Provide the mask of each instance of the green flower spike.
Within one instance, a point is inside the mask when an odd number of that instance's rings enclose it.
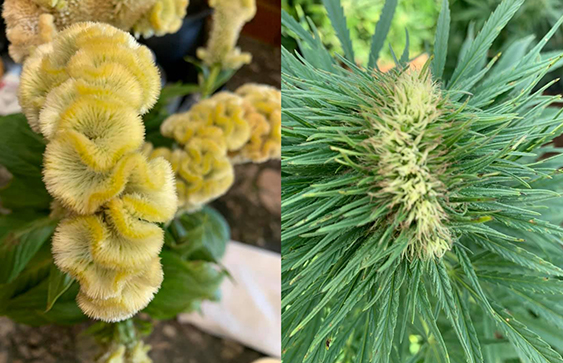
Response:
[[[443,0],[432,58],[422,69],[410,69],[408,47],[396,61],[397,67],[384,74],[376,66],[397,1],[388,0],[376,28],[368,67],[355,64],[354,51],[339,0],[323,0],[346,55],[333,58],[320,41],[314,28],[312,35],[286,13],[282,15],[285,32],[296,39],[300,47],[299,55],[283,50],[282,129],[282,281],[283,361],[287,363],[447,362],[496,363],[511,361],[563,363],[563,310],[560,303],[563,287],[562,214],[560,149],[547,145],[563,131],[563,118],[558,108],[549,107],[561,97],[544,95],[545,88],[536,86],[547,72],[558,67],[563,51],[543,57],[541,49],[563,22],[563,17],[533,48],[519,49],[521,41],[508,48],[505,56],[487,57],[492,43],[524,0],[504,0],[475,37],[469,36],[451,77],[442,77],[447,55],[450,14],[448,0]],[[540,158],[548,151],[554,153],[552,157]]]

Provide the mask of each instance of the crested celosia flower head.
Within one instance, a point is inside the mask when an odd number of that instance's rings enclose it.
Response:
[[[161,36],[170,33],[174,33],[178,31],[182,25],[183,20],[186,14],[187,8],[189,1],[187,0],[157,0],[153,7],[132,27],[136,35],[142,35],[146,38],[154,35]]]
[[[38,45],[49,42],[57,31],[61,31],[78,22],[92,21],[109,24],[126,31],[134,29],[136,33],[142,34],[146,37],[154,35],[162,35],[175,32],[179,29],[186,12],[188,0],[5,0],[3,14],[7,27],[6,32],[10,43],[10,55],[15,61],[20,62],[32,52]]]
[[[236,45],[240,33],[244,24],[252,19],[256,13],[256,7],[255,0],[210,0],[209,5],[214,9],[212,30],[206,48],[199,48],[196,55],[208,66],[220,65],[225,69],[239,69],[242,65],[250,63],[252,56],[248,53],[242,53]]]
[[[281,92],[275,88],[270,86],[257,84],[246,84],[237,89],[235,93],[241,97],[253,107],[253,111],[248,113],[246,117],[251,127],[251,135],[250,139],[245,146],[234,152],[230,153],[231,160],[236,163],[248,162],[249,161],[257,163],[263,162],[272,159],[279,159],[281,155]]]
[[[163,278],[159,257],[163,242],[163,230],[157,225],[173,218],[177,205],[173,173],[169,163],[160,157],[150,161],[139,151],[144,141],[144,128],[140,114],[148,111],[155,102],[160,90],[160,79],[149,50],[141,46],[127,33],[108,25],[89,23],[78,23],[57,34],[52,42],[40,46],[24,64],[19,98],[24,112],[32,128],[43,135],[48,142],[44,156],[44,180],[48,191],[67,212],[53,238],[54,263],[81,283],[77,300],[80,307],[90,317],[107,321],[118,321],[128,318],[146,306],[159,288]]]

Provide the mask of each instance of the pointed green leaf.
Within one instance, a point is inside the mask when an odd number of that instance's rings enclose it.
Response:
[[[380,52],[383,47],[384,43],[391,26],[392,21],[397,5],[397,0],[386,0],[381,14],[371,41],[371,48],[369,57],[368,68],[375,68],[377,65],[377,61],[379,57]]]
[[[443,0],[440,14],[438,20],[434,46],[434,58],[432,62],[432,73],[435,79],[440,79],[442,76],[446,62],[450,27],[450,17],[449,0]]]
[[[343,8],[341,5],[340,0],[323,0],[323,3],[327,11],[329,17],[339,39],[345,54],[346,58],[352,62],[355,62],[354,51],[353,49],[349,31],[347,27],[346,19]]]

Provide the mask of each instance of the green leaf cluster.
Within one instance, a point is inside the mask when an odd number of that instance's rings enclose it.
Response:
[[[399,86],[411,71],[407,68],[408,48],[396,60],[396,69],[384,74],[373,68],[387,34],[396,2],[388,0],[373,38],[369,66],[357,65],[349,52],[332,57],[316,31],[310,32],[288,14],[281,15],[284,29],[298,39],[299,53],[282,49],[283,104],[282,205],[282,340],[284,362],[508,362],[513,361],[562,363],[563,335],[563,261],[560,150],[547,145],[562,132],[563,118],[559,110],[550,106],[561,97],[542,94],[549,85],[535,90],[543,76],[558,66],[562,50],[547,58],[540,56],[544,45],[555,34],[563,22],[561,17],[537,45],[524,40],[501,56],[488,61],[487,56],[496,38],[522,6],[523,0],[503,0],[478,32],[468,35],[450,78],[441,76],[448,59],[450,4],[444,0],[438,20],[433,59],[418,73],[423,77],[430,72],[440,99],[429,107],[438,110],[421,129],[406,127],[408,120],[420,121],[419,116],[407,117],[397,110],[413,111],[420,98],[412,98],[418,82],[404,92]],[[439,188],[430,202],[446,216],[432,221],[451,236],[449,250],[443,255],[408,254],[412,246],[421,246],[420,226],[428,222],[424,216],[408,219],[412,208],[410,199],[396,200],[391,193],[411,185],[410,181],[397,185],[389,176],[403,173],[418,176],[425,169]],[[396,168],[382,170],[386,155],[379,142],[385,133],[404,135],[403,156],[417,144],[419,169],[404,161],[396,163]],[[348,32],[342,30],[343,15],[336,1],[331,1],[330,19],[342,44],[350,43]],[[541,158],[547,150],[556,153],[552,158]],[[420,195],[429,196],[427,188]]]

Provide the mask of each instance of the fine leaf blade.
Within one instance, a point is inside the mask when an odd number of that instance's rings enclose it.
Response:
[[[340,0],[323,0],[323,3],[327,11],[330,20],[343,48],[345,57],[352,62],[355,62],[355,57],[349,30],[348,29],[343,7],[342,6]]]
[[[448,0],[443,0],[440,14],[438,20],[435,38],[434,53],[434,58],[432,62],[432,73],[436,79],[440,79],[442,77],[446,62],[447,56],[447,51],[451,19],[450,15],[449,2]]]
[[[471,73],[486,55],[493,42],[499,34],[523,3],[525,0],[503,0],[490,17],[485,24],[483,28],[472,43],[470,47],[458,66],[455,69],[449,84],[447,88],[452,88],[459,82],[471,75]]]
[[[397,5],[398,0],[386,0],[385,4],[382,11],[380,18],[376,26],[375,32],[372,38],[371,43],[371,48],[369,57],[368,68],[373,68],[377,66],[377,61],[379,57],[380,52],[383,47],[386,38],[391,26],[392,21]]]

